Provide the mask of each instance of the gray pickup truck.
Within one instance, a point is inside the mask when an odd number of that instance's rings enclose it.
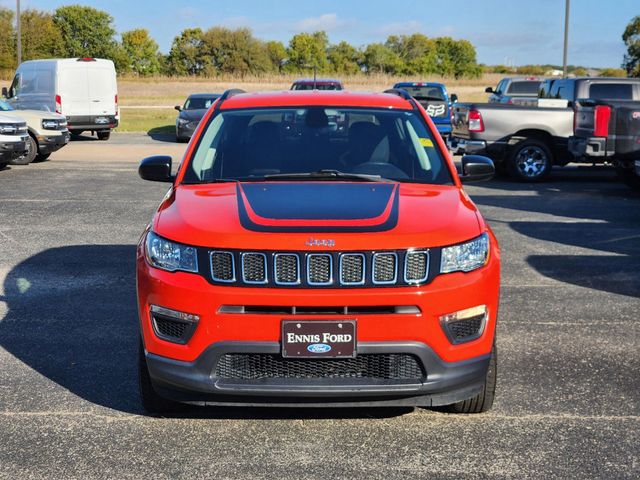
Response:
[[[573,135],[574,123],[574,109],[577,99],[612,100],[640,100],[640,79],[624,78],[589,78],[551,79],[542,82],[537,106],[526,106],[478,103],[455,104],[453,118],[453,129],[450,147],[454,152],[465,154],[471,153],[486,155],[493,159],[497,170],[507,173],[515,179],[527,182],[541,181],[549,175],[553,165],[565,165],[571,162],[584,161],[573,156],[568,149],[568,138]]]

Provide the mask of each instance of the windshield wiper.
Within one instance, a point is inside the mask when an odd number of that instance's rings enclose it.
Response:
[[[347,180],[369,182],[388,182],[393,180],[391,180],[384,178],[379,175],[360,174],[352,173],[347,173],[336,170],[328,169],[322,169],[314,172],[296,173],[269,174],[262,177],[266,180],[302,180],[306,179],[311,180]]]

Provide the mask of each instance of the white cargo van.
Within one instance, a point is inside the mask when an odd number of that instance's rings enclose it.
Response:
[[[3,88],[3,94],[16,110],[33,109],[50,111],[62,114],[67,118],[68,128],[72,134],[77,135],[85,131],[96,132],[99,139],[108,140],[111,130],[119,124],[119,115],[116,73],[112,60],[89,58],[74,58],[68,59],[34,60],[20,63],[12,83],[9,89]]]

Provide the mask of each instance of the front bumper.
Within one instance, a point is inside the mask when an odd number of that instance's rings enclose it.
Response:
[[[182,125],[176,125],[176,136],[178,139],[182,139],[186,140],[190,139],[193,135],[198,124],[198,120],[194,122],[190,122],[186,124]]]
[[[280,354],[280,344],[276,342],[220,342],[210,346],[194,362],[181,362],[146,352],[146,362],[154,387],[162,396],[186,403],[218,405],[321,406],[389,405],[434,406],[451,404],[474,396],[482,389],[491,355],[484,355],[470,360],[450,363],[444,362],[426,345],[415,342],[360,342],[357,347],[359,354],[410,354],[418,358],[428,376],[421,380],[390,381],[370,379],[289,379],[285,378],[248,380],[217,378],[213,372],[222,355],[243,353],[252,354]]]
[[[0,163],[7,163],[16,158],[19,157],[25,153],[27,149],[27,137],[23,136],[20,141],[14,142],[4,142],[0,141]]]
[[[66,130],[56,135],[37,135],[39,154],[47,154],[52,153],[60,149],[69,143],[70,138],[70,134],[68,130]]]

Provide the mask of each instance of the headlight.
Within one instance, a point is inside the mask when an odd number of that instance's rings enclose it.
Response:
[[[187,119],[179,118],[178,120],[178,124],[183,126],[189,123],[189,120]]]
[[[148,263],[155,267],[169,271],[174,271],[178,270],[196,273],[198,272],[197,263],[197,253],[194,247],[184,245],[167,240],[149,231],[147,235],[145,252]]]
[[[448,273],[458,271],[468,272],[481,267],[485,264],[488,258],[489,250],[489,236],[485,233],[480,236],[468,242],[461,244],[443,248],[441,256],[441,262],[440,273]]]
[[[51,130],[55,130],[59,129],[60,125],[60,124],[58,120],[53,120],[43,119],[42,122],[42,128],[44,129]]]

